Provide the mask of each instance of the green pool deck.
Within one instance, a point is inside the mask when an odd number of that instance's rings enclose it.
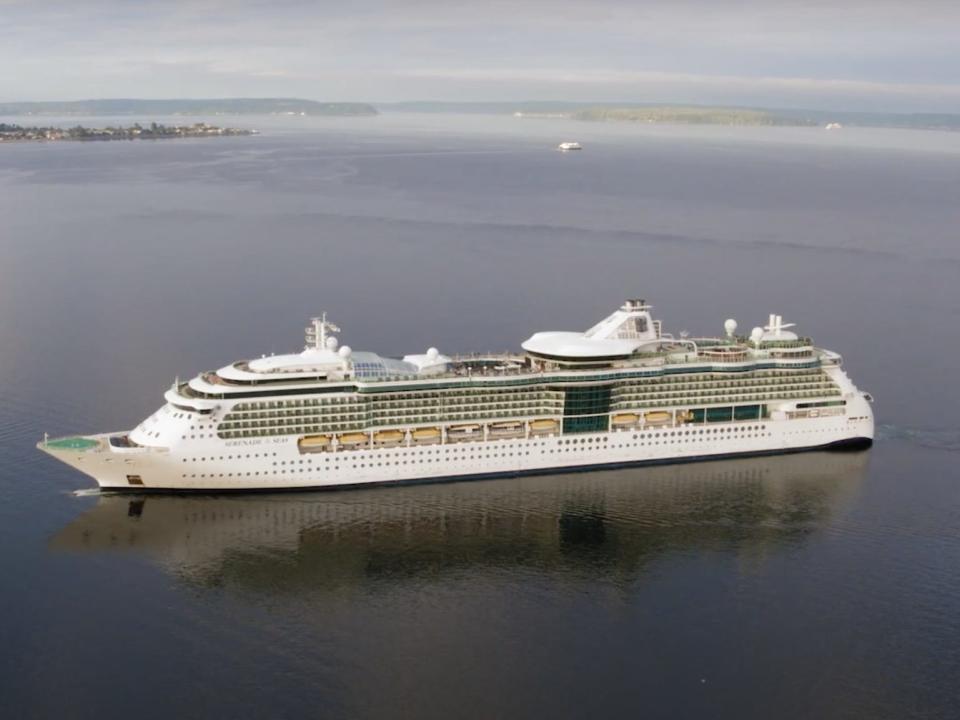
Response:
[[[99,441],[83,437],[76,436],[49,440],[44,443],[46,447],[58,449],[84,451],[94,448],[100,445]]]

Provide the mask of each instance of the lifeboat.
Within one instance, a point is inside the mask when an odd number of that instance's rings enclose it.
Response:
[[[436,440],[440,438],[440,429],[433,427],[429,428],[423,428],[415,429],[412,434],[413,440],[417,442],[423,442]]]
[[[374,434],[374,443],[394,443],[402,441],[405,436],[405,432],[398,430],[386,430],[382,431],[379,431]]]
[[[483,435],[481,426],[478,424],[467,424],[447,427],[447,440],[454,442],[464,440],[482,439]]]
[[[477,424],[472,424],[468,425],[462,425],[452,426],[448,428],[448,434],[465,435],[469,435],[480,432],[481,426]]]
[[[677,421],[682,423],[691,422],[694,418],[694,414],[690,409],[685,411],[681,411],[677,413]]]
[[[368,434],[356,432],[354,433],[344,433],[337,437],[341,445],[348,445],[353,446],[361,444],[366,444],[369,440]]]
[[[301,452],[314,452],[324,450],[330,446],[331,438],[329,435],[308,435],[298,439],[298,447]]]
[[[507,422],[502,422],[490,423],[489,428],[492,435],[509,435],[522,434],[524,431],[524,423],[521,421],[509,421]]]
[[[539,433],[553,432],[558,430],[559,424],[557,420],[551,419],[540,419],[534,420],[529,424],[532,432]]]
[[[670,421],[671,417],[671,413],[666,411],[653,411],[645,413],[645,422],[648,424],[653,424],[655,425],[664,424]]]
[[[621,425],[632,425],[638,423],[640,418],[638,414],[634,413],[624,413],[620,414],[614,415],[612,419],[612,424],[616,426]]]

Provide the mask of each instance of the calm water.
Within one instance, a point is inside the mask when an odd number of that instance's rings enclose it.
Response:
[[[953,718],[960,714],[960,432],[957,428],[960,283],[960,134],[868,130],[640,128],[492,118],[386,116],[363,120],[256,119],[260,137],[146,143],[20,145],[0,147],[0,635],[0,699],[9,717],[506,717]],[[873,450],[472,483],[256,497],[102,497],[84,491],[91,482],[33,449],[41,435],[128,428],[156,409],[169,382],[238,358],[298,348],[306,318],[324,309],[344,328],[343,342],[385,353],[513,349],[534,330],[586,328],[629,296],[647,296],[669,332],[717,333],[728,316],[748,330],[775,311],[844,356],[855,382],[875,394],[880,436]],[[563,156],[550,148],[572,138],[587,150]]]

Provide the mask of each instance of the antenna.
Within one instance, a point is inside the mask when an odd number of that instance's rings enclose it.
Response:
[[[314,349],[321,350],[325,348],[328,335],[328,332],[340,332],[340,328],[327,320],[326,312],[323,312],[320,317],[315,317],[311,318],[311,326],[305,327],[305,332],[306,350]]]
[[[768,324],[764,329],[769,332],[770,332],[775,336],[780,336],[782,330],[795,326],[795,323],[783,323],[783,319],[781,315],[770,314]]]

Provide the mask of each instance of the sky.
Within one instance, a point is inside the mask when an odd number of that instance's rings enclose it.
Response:
[[[632,0],[317,0],[0,0],[0,101],[104,98],[298,97],[317,100],[384,102],[418,100],[467,101],[561,100],[719,104],[877,111],[960,112],[960,1],[956,0]]]

